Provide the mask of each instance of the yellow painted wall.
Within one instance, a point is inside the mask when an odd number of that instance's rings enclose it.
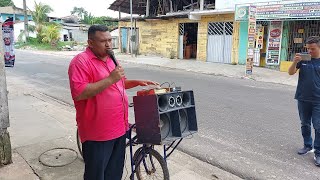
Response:
[[[178,23],[174,21],[170,20],[148,20],[146,21],[137,21],[136,25],[139,30],[139,53],[149,55],[157,55],[159,56],[170,57],[171,52],[173,54],[175,59],[177,57],[178,45]],[[130,27],[130,22],[120,22],[119,25],[121,27]]]
[[[280,71],[283,72],[287,72],[289,68],[292,64],[292,62],[290,61],[281,61],[280,64]]]
[[[147,55],[156,55],[165,57],[170,58],[177,58],[178,54],[179,42],[178,40],[179,36],[179,23],[185,23],[198,22],[198,33],[197,56],[197,60],[206,61],[207,48],[207,44],[208,22],[227,22],[234,21],[234,14],[226,14],[224,15],[219,15],[203,16],[200,21],[192,21],[186,18],[181,18],[165,20],[153,20],[137,21],[137,28],[139,28],[139,53]],[[130,22],[120,22],[118,27],[130,27]],[[237,37],[233,39],[238,40],[238,35],[236,35]],[[235,30],[239,28],[234,28]],[[237,57],[236,55],[232,57]],[[232,52],[235,53],[235,50]]]
[[[233,27],[233,39],[232,52],[231,56],[232,54],[231,60],[232,64],[238,64],[239,58],[239,40],[240,26],[240,22],[234,22]]]

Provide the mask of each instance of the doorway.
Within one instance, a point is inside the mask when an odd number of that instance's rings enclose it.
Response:
[[[197,57],[197,50],[198,30],[198,23],[180,23],[179,26],[179,59],[196,59]]]
[[[225,63],[230,64],[231,62],[232,43],[233,35],[233,22],[210,22],[208,25],[208,30],[207,51],[207,61],[210,62],[221,63]]]

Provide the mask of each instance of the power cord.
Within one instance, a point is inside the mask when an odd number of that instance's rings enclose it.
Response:
[[[164,84],[168,84],[170,89],[170,87],[171,87],[169,82],[165,82],[161,84],[160,86],[161,88]]]

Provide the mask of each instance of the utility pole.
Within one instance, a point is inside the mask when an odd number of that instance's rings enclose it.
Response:
[[[133,11],[132,8],[133,10],[133,4],[132,0],[130,0],[130,16],[131,14],[130,19],[131,23],[130,36],[130,45],[131,55],[133,58],[133,38],[132,40],[133,34],[133,13],[132,15]]]
[[[150,13],[149,15],[150,9],[150,0],[147,0],[146,7],[146,17],[149,17]]]
[[[8,104],[7,87],[6,80],[4,57],[4,51],[3,42],[0,42],[0,167],[4,165],[6,165],[12,163],[12,158],[11,145],[9,133],[7,129],[9,126],[9,113]],[[0,40],[2,41],[3,39],[2,30],[0,30]],[[0,27],[2,27],[2,22],[0,22]]]
[[[28,36],[29,38],[28,29],[28,18],[27,11],[26,0],[23,0],[23,4],[24,14],[24,32],[26,40],[27,43]]]

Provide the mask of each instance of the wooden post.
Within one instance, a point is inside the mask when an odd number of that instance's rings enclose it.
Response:
[[[0,167],[4,165],[6,165],[12,163],[12,158],[11,145],[9,133],[7,129],[9,126],[9,114],[8,103],[7,88],[5,71],[4,58],[4,54],[3,39],[2,30],[0,30],[0,40],[1,38],[0,47]],[[2,23],[0,21],[0,27],[2,27]]]

